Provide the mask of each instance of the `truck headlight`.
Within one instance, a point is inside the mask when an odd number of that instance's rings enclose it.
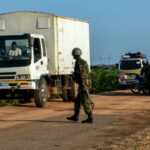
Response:
[[[20,74],[16,76],[16,79],[20,79],[25,80],[30,79],[30,75],[28,74]]]

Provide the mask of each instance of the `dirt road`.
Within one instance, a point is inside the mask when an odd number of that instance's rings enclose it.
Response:
[[[34,103],[30,103],[17,106],[8,106],[0,108],[0,150],[115,150],[126,150],[145,149],[149,150],[150,148],[150,96],[135,95],[128,91],[117,91],[113,92],[110,92],[97,95],[91,95],[95,103],[94,116],[94,124],[82,124],[81,121],[87,117],[82,110],[80,117],[80,121],[76,123],[66,120],[66,117],[73,114],[73,103],[69,102],[63,102],[60,100],[55,100],[49,101],[45,108],[36,108]]]

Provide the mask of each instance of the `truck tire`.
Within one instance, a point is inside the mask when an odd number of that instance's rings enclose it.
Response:
[[[46,105],[48,97],[48,89],[46,81],[44,78],[42,78],[39,83],[39,89],[34,91],[34,98],[36,106],[37,107],[44,107]]]
[[[62,95],[63,101],[70,101],[70,97],[69,90],[65,88],[63,88]]]
[[[51,88],[52,87],[48,86],[48,99],[52,98],[51,97]]]
[[[75,101],[75,99],[77,95],[78,91],[77,92],[78,88],[78,84],[73,81],[73,79],[71,79],[71,86],[70,95],[71,101]]]

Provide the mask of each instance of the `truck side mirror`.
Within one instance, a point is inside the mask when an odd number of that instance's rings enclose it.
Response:
[[[30,42],[29,40],[30,47],[33,47],[34,45],[34,38],[32,37],[30,37]]]

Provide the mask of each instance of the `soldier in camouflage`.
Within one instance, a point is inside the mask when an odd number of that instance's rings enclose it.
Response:
[[[84,123],[93,123],[93,118],[92,111],[88,94],[87,93],[89,87],[91,83],[91,81],[89,75],[89,68],[87,62],[85,60],[81,59],[80,55],[82,54],[81,50],[79,48],[75,48],[74,50],[73,48],[72,54],[75,60],[76,60],[75,64],[74,73],[74,80],[79,86],[78,90],[78,94],[75,100],[74,107],[74,115],[70,117],[67,117],[68,120],[78,121],[79,119],[79,113],[82,106],[85,112],[88,116],[89,117],[85,120],[81,122]]]

